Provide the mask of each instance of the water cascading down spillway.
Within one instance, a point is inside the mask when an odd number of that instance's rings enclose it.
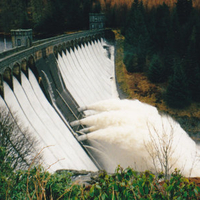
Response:
[[[81,142],[87,140],[88,143],[96,149],[106,170],[113,172],[118,164],[125,168],[129,166],[139,171],[150,170],[154,173],[167,170],[170,174],[175,168],[180,169],[184,176],[200,176],[200,164],[199,160],[200,150],[196,144],[180,126],[180,125],[167,115],[160,115],[158,111],[155,107],[142,103],[137,100],[129,100],[111,99],[98,102],[84,107],[80,107],[78,111],[91,110],[95,111],[95,114],[88,116],[80,120],[75,121],[71,123],[71,126],[76,126],[81,124],[87,126],[86,132],[84,129],[79,131],[83,134],[77,138]]]
[[[92,159],[76,139],[73,134],[74,133],[69,124],[69,123],[62,112],[63,104],[60,106],[61,99],[66,93],[74,102],[69,102],[73,105],[85,106],[92,103],[106,99],[113,98],[113,82],[110,78],[114,72],[114,60],[109,59],[104,48],[103,49],[104,42],[103,39],[94,41],[66,50],[66,54],[63,52],[59,54],[57,60],[52,54],[44,59],[42,58],[35,62],[34,70],[38,71],[43,83],[46,82],[47,84],[45,92],[50,96],[51,105],[45,96],[34,74],[31,69],[27,69],[27,73],[25,75],[22,71],[19,75],[21,78],[13,76],[13,88],[7,82],[3,81],[4,93],[4,98],[0,97],[0,106],[5,108],[11,111],[13,115],[16,114],[19,119],[19,126],[22,125],[29,130],[39,143],[38,150],[39,151],[44,148],[46,148],[42,151],[44,160],[42,161],[42,165],[47,169],[54,171],[61,169],[70,169],[79,170],[98,171],[98,164],[95,163],[95,159]],[[46,61],[48,60],[53,62],[49,66]],[[58,95],[61,95],[59,100]],[[72,113],[66,113],[69,115]]]
[[[34,75],[29,68],[29,79],[24,75],[26,74],[21,73],[22,84],[19,83],[17,79],[13,76],[14,86],[14,92],[5,81],[4,83],[4,101],[0,96],[0,105],[11,111],[13,115],[17,115],[19,122],[19,126],[23,125],[24,128],[27,128],[36,139],[39,143],[37,151],[39,151],[45,147],[43,151],[44,154],[43,159],[43,163],[44,167],[53,171],[64,168],[69,169],[75,169],[80,170],[84,169],[97,170],[97,169],[93,162],[89,158],[87,154],[77,142],[70,131],[60,117],[55,111],[46,98],[41,89]],[[52,167],[49,169],[48,166]]]
[[[77,138],[94,156],[99,163],[101,167],[109,172],[113,172],[118,164],[125,168],[129,166],[139,171],[148,169],[154,172],[164,171],[167,167],[169,173],[176,168],[180,169],[184,176],[200,176],[200,166],[198,158],[199,154],[199,147],[187,134],[178,123],[168,116],[160,115],[155,107],[142,103],[137,100],[120,100],[117,93],[114,78],[114,60],[109,59],[106,55],[102,40],[98,40],[87,44],[83,44],[58,56],[57,65],[64,92],[64,85],[80,107],[78,110],[84,114],[86,118],[71,122],[71,126],[83,125],[85,127],[78,131],[79,136]],[[40,148],[47,146],[51,146],[45,149],[44,162],[50,165],[55,162],[57,162],[51,167],[53,171],[60,169],[71,169],[96,171],[98,168],[73,136],[68,122],[64,122],[46,98],[32,72],[29,68],[28,79],[25,74],[21,73],[21,84],[14,76],[13,80],[14,84],[13,91],[8,84],[4,81],[4,99],[0,98],[0,105],[6,107],[18,115],[23,125],[29,129],[40,142]]]

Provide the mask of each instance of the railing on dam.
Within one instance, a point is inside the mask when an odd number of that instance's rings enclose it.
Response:
[[[103,29],[99,30],[92,30],[74,33],[72,34],[65,34],[58,36],[41,40],[34,42],[33,42],[32,46],[28,48],[24,47],[24,46],[12,49],[8,51],[2,52],[0,55],[0,73],[1,75],[4,71],[6,67],[8,67],[12,68],[13,67],[9,66],[16,62],[31,55],[33,55],[37,52],[41,50],[46,54],[45,50],[49,47],[53,47],[56,46],[61,45],[68,42],[70,46],[70,47],[86,42],[88,42],[101,37],[106,37],[106,35],[112,31],[109,29]]]

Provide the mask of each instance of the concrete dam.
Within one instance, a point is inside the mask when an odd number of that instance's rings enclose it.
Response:
[[[24,46],[18,47],[0,54],[0,105],[17,117],[18,126],[27,128],[39,142],[38,150],[43,149],[43,164],[46,169],[49,165],[51,171],[62,169],[88,170],[95,171],[99,169],[103,169],[113,173],[118,164],[124,168],[129,166],[138,171],[150,170],[155,173],[163,171],[167,174],[173,172],[175,168],[180,169],[183,176],[200,176],[200,146],[194,142],[178,123],[169,116],[160,114],[156,107],[143,103],[138,100],[119,99],[115,81],[115,72],[114,57],[115,53],[114,34],[110,29],[98,30],[86,31],[68,35],[64,35],[39,41],[31,44],[31,40],[28,40],[28,47]]]
[[[117,97],[114,73],[114,45],[109,44],[109,39],[114,39],[113,34],[110,30],[101,30],[97,31],[87,31],[70,35],[65,35],[36,42],[29,48],[21,47],[10,50],[11,52],[4,52],[0,56],[0,105],[8,110],[19,119],[18,125],[25,127],[34,135],[39,142],[39,150],[46,147],[43,151],[44,166],[51,166],[52,171],[59,169],[91,170],[96,172],[101,166],[93,153],[77,141],[76,135],[79,130],[85,128],[82,126],[72,128],[69,123],[84,117],[86,115],[93,113],[89,111],[79,112],[78,108],[103,100]]]

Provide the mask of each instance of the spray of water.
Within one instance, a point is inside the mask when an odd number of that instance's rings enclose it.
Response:
[[[112,99],[103,101],[90,105],[85,108],[80,108],[79,110],[89,109],[96,111],[96,114],[84,118],[78,121],[72,122],[71,125],[74,126],[81,124],[87,126],[89,133],[79,136],[79,141],[87,140],[90,144],[101,151],[113,161],[111,162],[101,156],[102,161],[106,170],[113,172],[117,165],[119,164],[123,167],[132,167],[139,171],[150,170],[154,172],[158,172],[162,171],[169,174],[176,168],[180,169],[184,176],[200,176],[200,165],[199,158],[200,152],[199,148],[196,144],[180,126],[179,124],[170,117],[165,115],[160,115],[158,111],[155,107],[142,103],[137,100],[128,100]],[[94,141],[98,141],[105,148],[100,148]]]

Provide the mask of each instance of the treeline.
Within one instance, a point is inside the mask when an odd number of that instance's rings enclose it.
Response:
[[[64,32],[74,30],[72,31],[89,29],[89,13],[93,12],[97,13],[104,12],[106,16],[106,27],[121,27],[126,19],[126,14],[130,6],[126,1],[121,4],[112,4],[112,1],[108,0],[103,1],[99,0],[66,0],[68,1],[57,0],[0,0],[0,32],[6,33],[10,33],[10,29],[32,28],[35,33],[39,33],[47,35],[51,35],[60,34]]]
[[[100,12],[101,7],[99,2],[94,0],[89,0],[85,1],[79,0],[68,0],[66,1],[58,0],[0,0],[0,31],[3,32],[9,33],[11,29],[28,28],[32,28],[35,32],[47,34],[59,34],[65,31],[74,30],[88,29],[89,25],[89,16],[88,18],[90,12]]]
[[[192,0],[178,0],[174,7],[172,8],[165,4],[160,5],[149,10],[145,8],[143,3],[135,0],[131,8],[125,25],[122,30],[122,32],[125,36],[124,57],[124,62],[128,71],[131,72],[145,72],[151,82],[156,83],[168,83],[165,93],[163,95],[167,105],[173,108],[183,108],[190,105],[192,101],[200,102],[200,58],[199,54],[200,50],[200,11],[192,6]]]
[[[32,28],[35,33],[42,33],[47,35],[51,35],[60,34],[67,31],[75,30],[83,30],[89,28],[89,12],[101,12],[105,13],[106,17],[106,27],[117,28],[121,28],[124,24],[126,20],[132,4],[135,0],[69,0],[65,1],[59,0],[0,0],[0,32],[6,33],[10,33],[10,29],[28,28]],[[149,10],[160,5],[164,2],[172,8],[175,4],[177,0],[143,0],[143,2],[145,9]],[[197,0],[193,0],[193,7],[200,7],[200,2]]]
[[[35,33],[39,33],[46,36],[60,34],[67,31],[75,30],[84,30],[89,28],[89,12],[103,12],[106,16],[106,27],[116,28],[120,28],[125,36],[125,54],[124,61],[129,72],[139,71],[146,73],[152,82],[163,82],[168,81],[168,86],[164,97],[169,106],[183,108],[189,105],[193,101],[200,102],[200,57],[198,53],[200,49],[200,20],[199,1],[195,0],[161,0],[157,1],[151,0],[131,0],[89,0],[85,1],[81,0],[69,0],[65,1],[59,0],[0,0],[0,32],[9,33],[11,29],[28,28],[32,28]]]
[[[106,27],[121,28],[126,20],[127,14],[132,4],[133,0],[69,0],[65,1],[59,0],[0,0],[0,32],[6,33],[10,33],[10,29],[32,28],[35,33],[42,33],[48,35],[50,34],[53,35],[62,33],[66,31],[77,30],[83,30],[89,28],[89,12],[101,12],[105,13],[106,17]]]
[[[164,179],[163,173],[159,173],[157,176],[148,171],[140,172],[135,171],[131,168],[124,169],[118,166],[113,174],[109,174],[105,171],[102,170],[97,173],[90,173],[82,176],[83,181],[81,179],[81,175],[77,177],[77,172],[72,172],[65,170],[61,170],[52,174],[45,170],[41,166],[37,167],[31,167],[27,170],[22,170],[12,171],[7,175],[11,175],[2,183],[2,187],[0,187],[0,198],[5,200],[10,199],[53,199],[57,199],[64,200],[68,199],[91,200],[109,200],[113,199],[118,200],[137,199],[135,200],[144,199],[160,200],[179,199],[189,199],[187,200],[199,199],[200,189],[193,181],[196,179],[189,179],[182,176],[180,171],[176,170],[171,174],[170,179]],[[76,182],[71,180],[78,179]],[[84,180],[86,175],[87,179]],[[0,156],[1,154],[1,148],[0,150]],[[1,172],[0,177],[1,179]]]

